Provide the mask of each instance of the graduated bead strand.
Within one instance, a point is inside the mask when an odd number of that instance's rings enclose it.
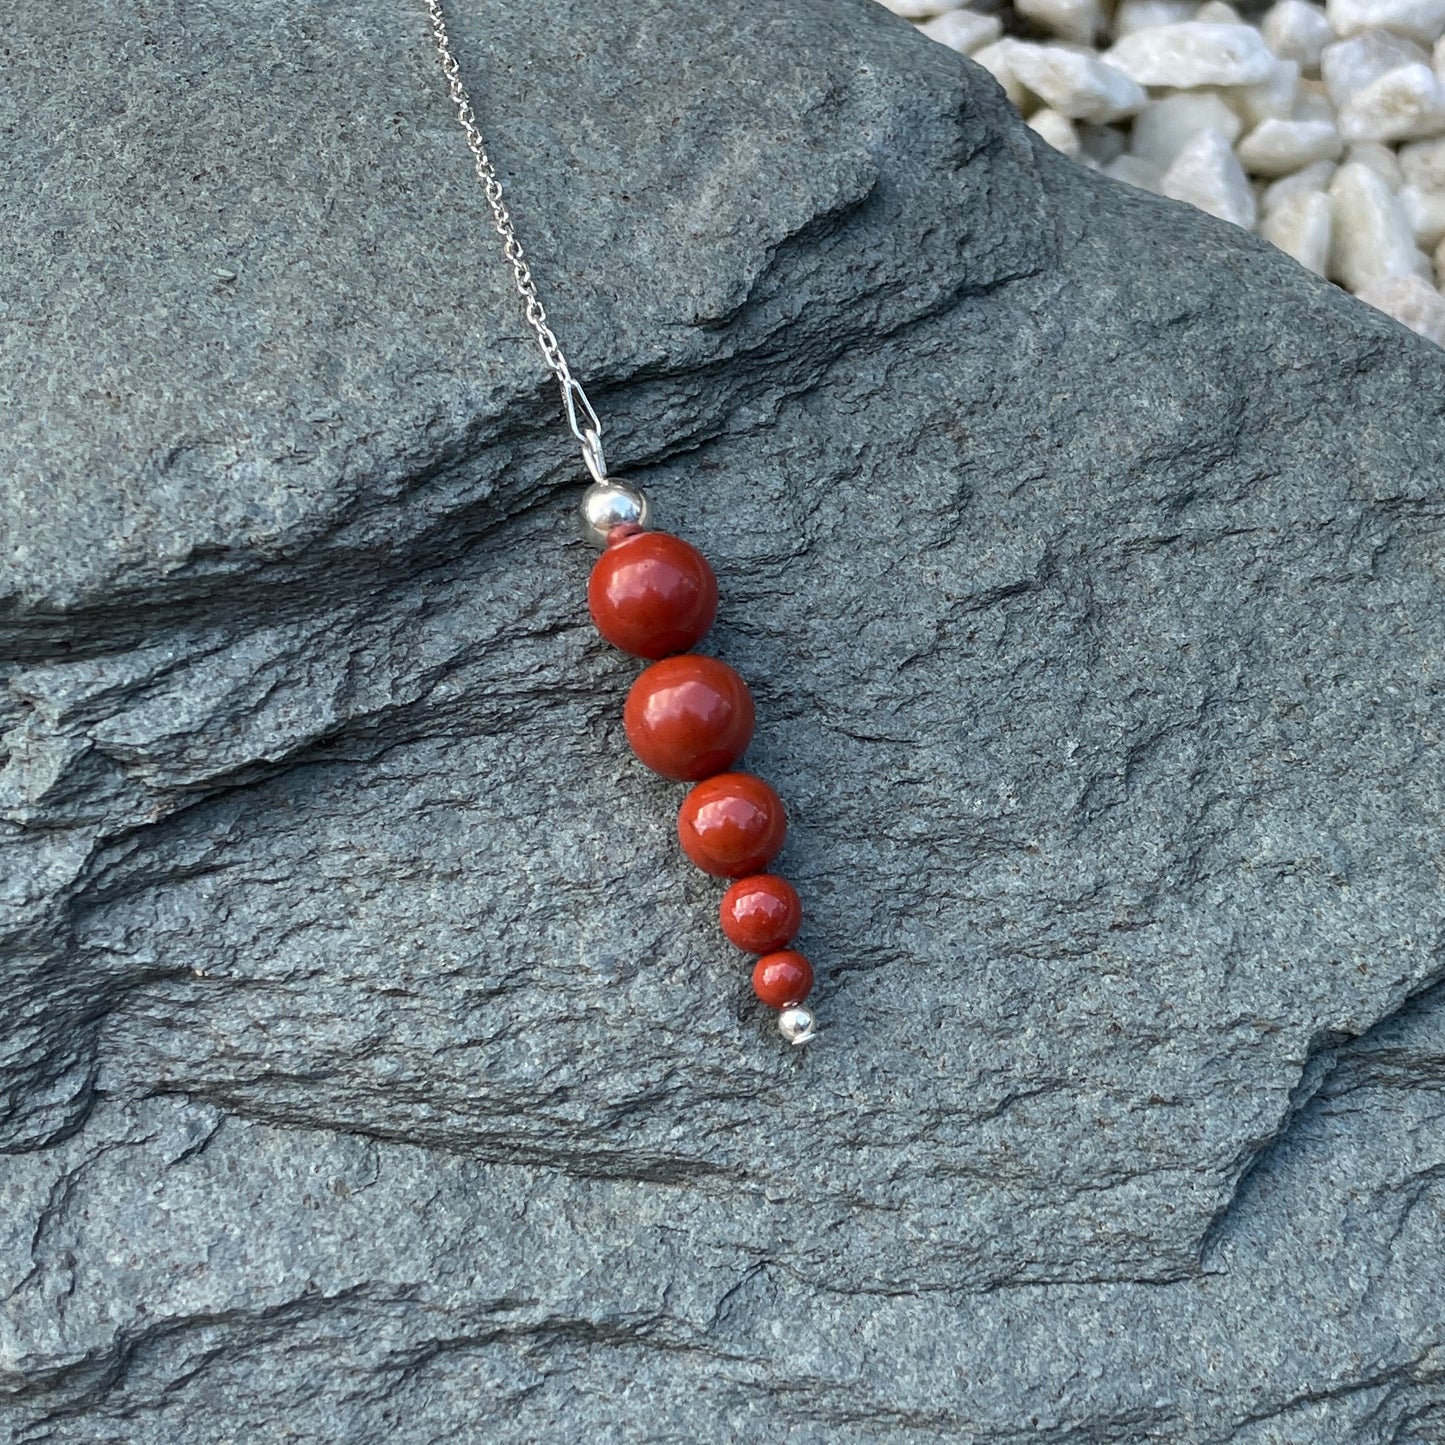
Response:
[[[638,759],[660,775],[693,784],[678,810],[677,833],[684,854],[704,872],[734,881],[722,899],[719,916],[724,935],[739,948],[758,955],[751,980],[758,1000],[779,1011],[779,1031],[794,1044],[806,1043],[816,1035],[813,1014],[803,1005],[813,985],[813,972],[805,956],[789,947],[803,920],[800,899],[790,883],[764,871],[783,846],[788,821],[782,800],[765,781],[735,768],[752,739],[755,717],[753,699],[745,681],[727,663],[689,651],[708,633],[716,614],[718,595],[712,567],[698,550],[674,535],[647,529],[648,504],[639,490],[607,478],[588,487],[581,506],[584,530],[603,550],[588,579],[588,607],[598,631],[613,646],[651,662],[634,681],[624,708],[624,730]]]
[[[781,800],[765,782],[733,769],[751,740],[754,722],[753,699],[744,681],[724,663],[689,651],[709,630],[717,609],[716,579],[702,553],[677,537],[648,529],[649,505],[641,491],[608,477],[601,438],[603,425],[570,366],[547,318],[450,43],[442,0],[425,0],[443,75],[527,318],[547,366],[560,388],[563,412],[593,481],[580,504],[584,531],[603,551],[589,578],[588,603],[593,619],[606,641],[653,664],[634,683],[623,715],[628,739],[644,764],[665,776],[695,784],[678,813],[678,837],[689,858],[710,873],[771,887],[776,898],[792,897],[770,930],[760,922],[765,903],[725,905],[723,919],[729,938],[748,949],[758,928],[767,941],[753,973],[757,997],[779,1010],[779,1030],[794,1044],[814,1037],[814,1017],[802,1004],[812,983],[811,969],[778,929],[787,917],[794,931],[801,916],[795,893],[781,880],[760,873],[782,846],[787,821]]]

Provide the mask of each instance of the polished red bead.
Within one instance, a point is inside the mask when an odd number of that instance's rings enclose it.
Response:
[[[753,701],[746,683],[732,668],[710,656],[686,654],[655,662],[641,673],[631,688],[624,709],[624,726],[629,742],[640,759],[652,770],[670,778],[695,782],[731,768],[744,753],[752,737],[755,718]]]
[[[657,531],[626,531],[618,526],[592,569],[588,585],[588,606],[597,629],[608,642],[626,652],[653,660],[689,650],[706,634],[715,618],[718,598],[715,574],[700,552],[682,539]]]
[[[697,784],[684,799],[678,814],[678,833],[683,850],[698,867],[717,876],[737,878],[762,871],[782,847],[786,831],[786,815],[780,798],[770,786],[752,775],[740,772],[725,772]]]
[[[752,981],[755,994],[765,1004],[779,1010],[802,1002],[811,990],[813,982],[813,971],[807,959],[795,950],[783,950],[771,953],[759,959],[754,968]]]
[[[727,938],[738,947],[751,953],[766,954],[785,948],[797,933],[802,921],[802,907],[797,891],[785,880],[772,874],[758,874],[738,880],[724,894],[720,907],[721,927]]]

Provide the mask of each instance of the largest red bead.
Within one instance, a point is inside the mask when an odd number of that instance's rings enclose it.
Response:
[[[678,836],[684,852],[700,868],[717,876],[735,878],[761,872],[782,847],[786,831],[786,815],[780,798],[768,784],[749,774],[730,771],[698,783],[685,798],[678,813]]]
[[[694,653],[656,661],[641,673],[630,690],[623,713],[626,735],[638,757],[652,770],[678,780],[697,781],[731,768],[745,752],[753,733],[755,718],[753,701],[746,683],[732,668],[714,658]]]
[[[690,649],[707,633],[716,615],[718,596],[715,576],[708,562],[696,548],[679,538],[663,532],[637,530],[610,542],[593,567],[588,584],[588,606],[597,629],[609,643],[631,654],[655,660]]]

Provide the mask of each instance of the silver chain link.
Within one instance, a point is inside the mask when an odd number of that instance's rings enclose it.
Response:
[[[474,160],[474,167],[492,210],[496,230],[503,242],[503,253],[513,269],[517,291],[524,305],[526,319],[534,333],[547,365],[559,382],[567,424],[582,448],[584,462],[594,480],[603,481],[607,474],[601,443],[602,425],[584,390],[573,375],[548,320],[503,197],[502,186],[492,162],[451,47],[441,0],[425,0],[430,16],[433,35],[450,96]]]

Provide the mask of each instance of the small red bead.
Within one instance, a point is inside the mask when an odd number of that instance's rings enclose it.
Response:
[[[785,880],[772,874],[758,874],[738,880],[723,895],[720,907],[721,928],[728,939],[738,947],[751,953],[768,954],[785,948],[797,933],[802,921],[802,907],[797,891]]]
[[[763,871],[782,846],[786,831],[786,815],[780,798],[768,784],[745,772],[722,773],[697,784],[682,802],[677,823],[680,843],[688,858],[705,871],[721,877],[737,878]]]
[[[696,654],[685,654],[655,662],[639,675],[629,693],[624,710],[624,727],[631,746],[645,765],[666,777],[695,782],[731,768],[743,754],[752,738],[755,718],[753,701],[748,687],[735,670],[716,659]]]
[[[813,982],[813,972],[810,964],[802,954],[794,950],[784,950],[771,953],[759,959],[754,968],[752,981],[755,994],[766,1005],[780,1010],[802,1002],[811,990]]]
[[[707,633],[715,617],[718,597],[716,580],[710,565],[698,550],[678,537],[655,531],[625,531],[619,526],[609,535],[608,544],[592,569],[588,585],[588,606],[597,629],[608,642],[628,653],[654,660],[690,649]]]

